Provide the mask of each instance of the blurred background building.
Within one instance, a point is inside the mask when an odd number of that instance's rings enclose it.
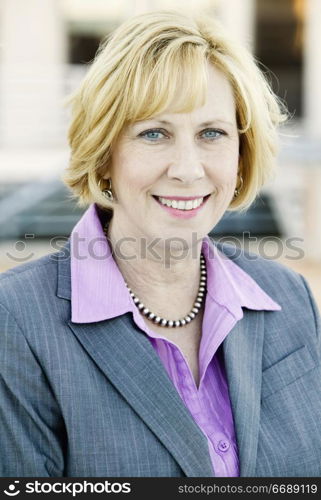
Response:
[[[250,246],[269,258],[276,258],[306,275],[321,305],[321,59],[319,55],[321,44],[321,0],[28,0],[0,0],[0,271],[53,250],[50,237],[67,237],[82,212],[68,199],[67,192],[60,180],[60,175],[68,163],[69,152],[66,138],[69,118],[68,111],[63,105],[66,96],[77,86],[94,56],[100,41],[129,16],[160,8],[179,9],[202,12],[220,19],[229,31],[255,54],[277,94],[286,102],[292,116],[291,122],[281,131],[281,148],[278,160],[279,166],[277,177],[264,190],[252,208],[245,215],[228,214],[215,229],[215,236],[230,236],[250,240]]]

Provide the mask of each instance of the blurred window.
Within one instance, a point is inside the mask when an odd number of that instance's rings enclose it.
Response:
[[[303,49],[305,0],[256,0],[256,15],[255,52],[258,59],[264,65],[276,76],[271,79],[272,86],[274,90],[286,103],[291,113],[294,113],[294,118],[299,118],[302,114],[302,98],[303,58]]]
[[[101,39],[98,35],[92,34],[85,34],[81,33],[77,34],[73,33],[69,35],[69,62],[72,64],[83,64],[92,61],[95,55],[99,45]]]

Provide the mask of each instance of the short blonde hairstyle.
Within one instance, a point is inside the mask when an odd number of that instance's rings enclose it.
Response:
[[[94,202],[106,209],[113,207],[100,192],[104,185],[98,185],[100,179],[108,173],[113,146],[125,126],[136,121],[143,120],[163,112],[170,106],[171,112],[189,112],[205,103],[207,86],[207,62],[211,63],[223,72],[232,85],[236,104],[236,115],[240,137],[240,167],[243,183],[238,196],[232,200],[229,210],[241,210],[247,208],[253,201],[261,188],[274,171],[277,146],[277,126],[286,119],[286,110],[274,94],[251,54],[238,43],[227,36],[220,24],[208,17],[194,17],[171,11],[156,11],[137,16],[126,21],[101,45],[91,66],[80,86],[71,97],[72,117],[68,136],[71,149],[70,163],[63,179],[78,200],[79,206]],[[180,99],[177,101],[177,88],[181,89]]]

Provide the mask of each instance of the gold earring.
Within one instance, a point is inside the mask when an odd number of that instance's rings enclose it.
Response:
[[[101,183],[102,179],[101,178],[98,182],[98,185],[101,190],[102,194],[106,197],[109,202],[113,202],[114,200],[114,195],[112,189],[112,183],[111,178],[109,178],[107,179],[108,183],[108,188],[102,189],[101,188]]]
[[[239,186],[235,188],[234,193],[234,198],[237,198],[239,195],[243,187],[243,179],[241,174],[239,177]]]

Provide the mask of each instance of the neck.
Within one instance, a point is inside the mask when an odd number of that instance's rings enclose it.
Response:
[[[123,234],[110,222],[107,233],[109,242],[113,250],[113,256],[124,279],[135,295],[152,311],[167,317],[176,317],[185,315],[191,308],[198,291],[200,279],[200,258],[202,241],[197,241],[197,247],[182,252],[182,248],[172,248],[168,249],[160,238],[155,246],[142,245],[143,239],[131,237]]]

